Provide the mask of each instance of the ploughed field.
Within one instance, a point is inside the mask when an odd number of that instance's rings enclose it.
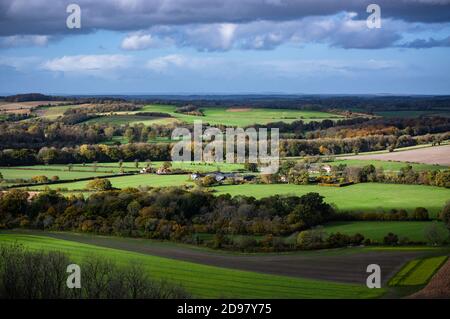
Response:
[[[323,262],[316,258],[307,257],[285,256],[242,256],[209,252],[171,245],[160,244],[147,240],[116,238],[101,236],[89,236],[65,233],[46,235],[33,235],[2,232],[0,236],[0,244],[20,243],[29,249],[61,251],[66,253],[76,262],[93,255],[112,259],[119,265],[126,265],[131,262],[141,264],[153,278],[167,280],[181,285],[195,297],[206,298],[371,298],[380,297],[386,289],[370,289],[365,286],[365,264],[363,268],[361,262],[366,263],[375,260],[380,263],[385,262],[391,273],[409,258],[418,254],[417,252],[379,254],[375,259],[375,255],[368,253],[365,259],[360,256],[330,256],[330,260]],[[357,274],[352,267],[361,266]],[[339,259],[342,264],[335,264]]]
[[[365,154],[357,155],[342,157],[346,159],[357,160],[375,160],[407,162],[411,162],[429,164],[435,164],[447,166],[450,166],[450,145],[443,145],[441,146],[429,147],[406,150],[402,151],[388,152],[376,154]]]

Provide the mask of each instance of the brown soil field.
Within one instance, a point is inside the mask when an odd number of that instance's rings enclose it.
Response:
[[[397,151],[389,153],[375,154],[359,155],[342,157],[348,159],[373,160],[397,161],[404,162],[446,165],[450,166],[450,145],[445,145],[443,146],[439,146],[422,148],[403,151]]]
[[[28,102],[20,102],[4,103],[0,104],[0,112],[6,113],[25,114],[30,113],[32,109],[36,108],[37,106],[44,105],[49,105],[47,104],[53,105],[58,104],[63,102],[60,101],[32,101]]]
[[[363,251],[356,249],[346,248],[338,250],[299,252],[279,254],[272,253],[266,254],[238,254],[196,248],[195,246],[174,245],[170,243],[153,241],[142,239],[123,238],[106,236],[96,236],[72,233],[31,232],[37,235],[44,235],[55,238],[123,250],[214,266],[244,270],[278,275],[325,280],[350,283],[365,284],[367,276],[366,269],[369,264],[379,264],[382,270],[382,280],[384,285],[407,261],[424,255],[424,251]]]
[[[448,260],[444,266],[442,266],[440,270],[433,276],[431,280],[425,288],[414,294],[408,298],[421,299],[450,299],[450,260]]]
[[[229,112],[246,112],[251,111],[251,108],[230,108],[226,110]]]

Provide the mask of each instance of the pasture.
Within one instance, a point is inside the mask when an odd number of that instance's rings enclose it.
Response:
[[[291,195],[300,196],[310,192],[316,192],[324,196],[326,202],[335,204],[340,211],[375,211],[404,208],[402,209],[412,210],[418,207],[424,207],[428,209],[431,217],[436,217],[450,197],[450,189],[438,187],[418,185],[385,184],[375,183],[361,183],[353,185],[339,188],[335,187],[326,187],[313,185],[276,184],[278,185],[263,184],[226,185],[215,187],[216,194],[229,194],[233,196],[241,195],[252,196],[259,198],[271,196],[276,194],[283,195]]]
[[[99,171],[95,172],[91,171],[87,171],[82,172],[78,171],[72,171],[64,170],[64,166],[59,169],[55,168],[50,170],[45,168],[45,166],[41,166],[36,169],[28,169],[0,168],[0,172],[3,176],[4,179],[30,179],[34,176],[45,176],[50,179],[53,176],[58,176],[60,180],[70,180],[78,178],[100,177],[108,174],[105,172]]]
[[[75,262],[93,255],[112,259],[119,265],[126,265],[130,263],[137,263],[143,266],[153,278],[166,280],[180,284],[195,297],[204,298],[332,298],[376,298],[385,293],[385,289],[369,289],[363,285],[331,282],[332,281],[317,280],[265,274],[206,265],[133,252],[129,251],[114,249],[76,242],[40,236],[16,234],[0,233],[0,244],[6,244],[19,243],[30,249],[60,251],[68,254]]]
[[[144,186],[153,187],[161,187],[180,186],[190,184],[192,184],[188,175],[166,175],[144,174],[137,175],[121,176],[108,178],[110,181],[113,187],[123,189],[123,188]],[[59,190],[57,189],[78,190],[85,190],[89,181],[77,181],[79,182],[74,182],[58,184],[42,185],[34,187],[30,187],[30,189],[37,190],[52,189]]]
[[[409,262],[389,281],[389,286],[410,286],[425,285],[431,278],[439,269],[445,262],[449,258],[446,256],[440,256],[438,257],[434,257],[422,259],[416,259]]]
[[[166,105],[148,105],[143,107],[140,111],[145,112],[161,112],[170,114],[175,118],[183,122],[192,123],[195,121],[202,121],[214,125],[221,125],[245,127],[256,124],[265,124],[279,121],[289,123],[297,120],[310,121],[320,121],[326,119],[338,119],[342,116],[325,112],[296,110],[292,109],[248,108],[241,108],[243,109],[220,107],[215,107],[201,108],[205,116],[200,116],[188,115],[180,113],[175,113],[176,106]]]
[[[420,221],[367,221],[369,222],[361,221],[351,221],[347,222],[334,222],[324,225],[324,231],[329,234],[336,233],[340,233],[349,235],[353,235],[357,233],[362,234],[367,239],[381,243],[383,242],[383,238],[390,232],[396,234],[400,239],[404,238],[408,238],[408,240],[416,242],[428,242],[428,241],[425,235],[427,227],[428,227],[434,222]],[[436,222],[440,230],[445,234],[447,234],[447,230],[445,226],[442,222]]]
[[[398,172],[402,168],[408,165],[412,166],[415,171],[436,170],[440,170],[447,169],[448,166],[428,164],[410,163],[403,162],[382,160],[360,159],[353,159],[349,156],[348,159],[341,159],[339,158],[332,162],[326,163],[332,166],[335,166],[341,164],[345,164],[349,167],[362,167],[368,165],[372,165],[377,168],[381,168],[386,171],[393,171]]]

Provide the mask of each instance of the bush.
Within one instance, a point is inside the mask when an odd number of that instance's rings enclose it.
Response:
[[[306,249],[310,249],[319,248],[323,246],[325,242],[325,239],[326,235],[324,231],[322,226],[319,226],[312,229],[303,231],[298,234],[297,239],[297,245],[301,248]]]
[[[430,244],[435,245],[440,245],[444,244],[447,240],[449,236],[448,232],[439,227],[439,225],[437,221],[433,221],[432,223],[425,228],[425,237]]]
[[[450,202],[448,202],[444,207],[440,215],[442,220],[445,224],[449,230],[450,232]]]
[[[397,245],[399,242],[399,240],[398,236],[392,233],[389,233],[384,237],[383,242],[386,245]]]
[[[417,207],[414,211],[412,215],[412,218],[416,220],[429,220],[429,215],[427,209],[422,207]]]
[[[112,189],[112,185],[109,179],[99,179],[97,178],[88,182],[86,188],[88,189],[95,190],[99,191],[110,190]]]
[[[150,278],[146,270],[138,264],[132,262],[127,266],[118,266],[112,261],[92,256],[79,263],[81,270],[81,289],[69,289],[66,285],[67,274],[66,270],[68,265],[72,263],[65,254],[58,252],[28,251],[19,245],[0,246],[0,298],[17,299],[65,299],[69,298],[90,299],[134,299],[138,298],[155,299],[180,299],[188,298],[189,294],[179,286],[162,281],[157,281]]]
[[[352,236],[344,234],[342,234],[338,232],[339,233],[333,234],[332,234],[327,238],[327,242],[329,246],[329,247],[333,247],[335,248],[339,247],[343,247],[351,245],[361,245],[364,241],[364,236],[358,233]]]
[[[33,176],[31,179],[32,182],[35,183],[46,183],[48,182],[48,178],[46,176],[42,175],[43,176]]]

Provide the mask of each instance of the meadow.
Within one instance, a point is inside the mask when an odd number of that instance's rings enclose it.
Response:
[[[394,233],[400,238],[407,238],[411,241],[418,242],[426,242],[428,241],[425,235],[427,228],[434,222],[412,221],[352,221],[348,222],[335,222],[329,223],[324,226],[324,231],[329,234],[338,232],[343,234],[352,235],[359,233],[363,235],[367,239],[381,243],[386,235],[390,232]],[[439,229],[443,234],[447,234],[447,230],[445,226],[442,222],[435,222]]]
[[[42,166],[42,168],[30,169],[18,169],[10,168],[6,169],[0,167],[0,172],[4,179],[29,179],[34,176],[45,176],[50,179],[53,176],[58,176],[60,180],[70,180],[78,178],[100,177],[109,174],[100,170],[96,172],[86,170],[82,172],[78,171],[68,171],[66,167],[61,167],[61,169],[56,168],[49,170]]]
[[[137,175],[121,176],[108,178],[110,181],[113,187],[123,189],[123,188],[144,186],[153,187],[161,187],[180,186],[189,184],[193,184],[188,175],[166,175],[144,174]],[[58,184],[42,185],[28,188],[34,190],[57,189],[78,190],[85,190],[89,181],[79,181],[68,183]]]
[[[438,187],[418,185],[385,184],[373,183],[361,183],[345,187],[326,187],[315,185],[305,185],[283,184],[272,185],[268,184],[258,184],[226,185],[215,187],[216,194],[229,194],[233,196],[241,195],[252,196],[259,198],[271,196],[275,194],[300,196],[310,192],[316,192],[324,196],[326,202],[335,204],[340,211],[375,211],[404,208],[402,209],[412,210],[418,207],[424,207],[429,210],[431,216],[436,217],[450,197],[450,189]]]
[[[422,259],[416,259],[409,262],[389,281],[389,286],[410,286],[425,285],[431,278],[439,269],[445,262],[449,258],[446,256],[441,256],[437,257],[434,257]]]
[[[167,280],[180,284],[195,297],[204,298],[333,298],[377,298],[385,293],[385,289],[369,289],[362,285],[338,283],[328,281],[307,279],[265,274],[247,271],[236,270],[188,262],[138,253],[63,240],[42,236],[0,233],[0,244],[6,244],[19,243],[32,250],[44,250],[61,251],[67,254],[76,262],[94,255],[114,260],[119,265],[126,265],[131,262],[141,264],[153,278]]]
[[[135,162],[123,162],[121,168],[118,162],[102,162],[95,165],[91,163],[83,164],[72,164],[72,172],[69,171],[69,166],[57,164],[45,165],[21,166],[16,168],[12,167],[7,169],[0,167],[0,171],[2,172],[12,171],[8,174],[15,174],[25,176],[24,178],[39,175],[58,175],[65,176],[65,174],[80,173],[86,172],[86,177],[93,176],[99,173],[103,173],[102,175],[118,173],[122,170],[126,172],[139,170],[147,166],[147,162],[138,162],[138,169]],[[207,172],[220,171],[225,172],[240,171],[244,171],[244,165],[237,163],[216,163],[194,162],[175,162],[171,162],[173,169],[180,169],[192,172]],[[160,161],[151,162],[151,167],[156,169],[162,166],[164,162]],[[39,174],[36,172],[44,173],[46,174]]]
[[[214,125],[222,125],[243,127],[258,124],[265,124],[279,121],[289,123],[297,120],[312,121],[318,121],[328,119],[341,118],[341,116],[325,112],[315,111],[308,111],[289,109],[251,108],[233,108],[217,107],[201,108],[205,116],[196,116],[179,113],[175,113],[176,107],[171,105],[146,105],[139,111],[144,112],[161,112],[166,113],[183,122],[192,123],[199,120]]]
[[[395,161],[390,161],[363,159],[341,159],[337,158],[335,161],[327,163],[332,166],[335,166],[340,164],[344,164],[348,166],[357,167],[362,167],[368,165],[372,165],[377,168],[381,168],[387,171],[393,171],[398,172],[402,168],[408,165],[412,166],[415,171],[436,170],[440,170],[447,169],[448,166],[428,164],[412,163],[403,162]]]

